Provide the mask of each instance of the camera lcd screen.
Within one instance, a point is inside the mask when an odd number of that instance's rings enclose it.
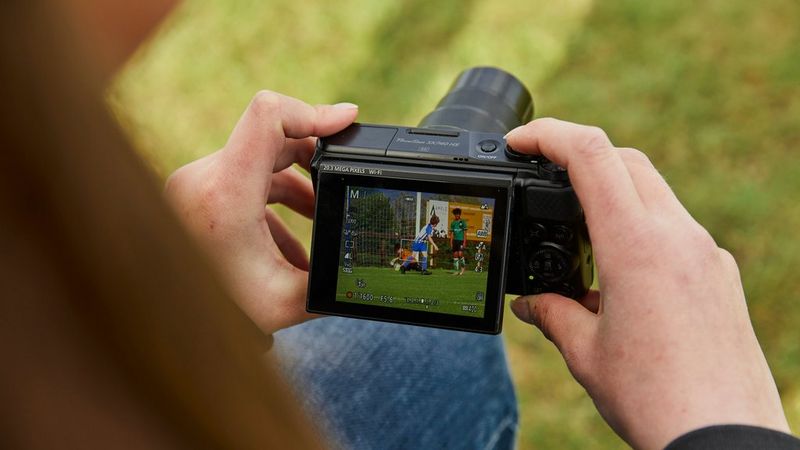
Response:
[[[493,198],[352,185],[347,185],[344,194],[335,301],[341,302],[481,318],[485,315],[495,205]]]
[[[496,334],[501,328],[507,245],[507,227],[513,177],[503,174],[470,174],[469,179],[460,171],[414,167],[332,161],[321,163],[317,181],[317,196],[312,245],[307,308],[309,312]]]

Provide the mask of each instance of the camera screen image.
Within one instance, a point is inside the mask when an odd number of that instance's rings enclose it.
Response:
[[[448,314],[480,318],[484,317],[492,238],[492,229],[495,199],[479,197],[355,186],[347,186],[345,190],[344,208],[335,301]]]

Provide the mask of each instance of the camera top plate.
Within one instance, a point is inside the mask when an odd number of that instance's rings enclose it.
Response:
[[[492,166],[498,168],[533,170],[539,178],[557,181],[566,181],[566,176],[559,173],[564,171],[548,161],[542,156],[517,153],[508,146],[503,136],[496,133],[477,132],[454,129],[436,128],[422,128],[355,123],[339,133],[320,139],[318,144],[322,152],[335,155],[368,156],[393,159],[458,163],[463,167],[468,165]]]

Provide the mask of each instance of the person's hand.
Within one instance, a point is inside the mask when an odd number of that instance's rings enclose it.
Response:
[[[570,180],[584,209],[599,273],[600,292],[591,291],[580,303],[555,294],[521,297],[510,306],[519,319],[536,325],[560,350],[571,373],[591,396],[602,416],[623,439],[636,448],[659,449],[684,433],[712,424],[748,424],[788,432],[789,429],[772,376],[751,325],[737,266],[731,254],[719,248],[707,231],[690,216],[645,155],[636,149],[614,147],[602,130],[551,119],[538,119],[507,134],[507,143],[520,152],[539,153],[568,169]]]
[[[295,162],[307,168],[314,150],[315,136],[324,136],[337,132],[353,122],[357,114],[357,106],[349,104],[311,106],[296,99],[270,92],[261,92],[256,95],[239,121],[226,144],[221,150],[178,169],[167,181],[166,193],[183,221],[216,261],[243,310],[268,334],[312,318],[305,310],[309,262],[303,247],[267,204],[281,203],[308,217],[312,217],[314,210],[314,194],[310,180],[292,167]]]

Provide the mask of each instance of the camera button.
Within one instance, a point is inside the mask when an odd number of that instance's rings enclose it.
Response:
[[[491,153],[497,150],[499,144],[495,141],[491,140],[484,140],[478,144],[478,147],[482,152],[487,153]]]
[[[573,272],[575,264],[572,264],[571,255],[553,246],[548,245],[542,247],[532,255],[528,262],[528,268],[533,275],[545,282],[555,282],[563,280]]]
[[[531,223],[527,229],[527,237],[532,240],[536,240],[539,241],[544,240],[547,236],[547,228],[543,224],[537,223]]]
[[[564,226],[556,226],[553,230],[552,235],[552,239],[557,243],[563,245],[571,243],[573,238],[573,234],[572,230],[568,227]]]

